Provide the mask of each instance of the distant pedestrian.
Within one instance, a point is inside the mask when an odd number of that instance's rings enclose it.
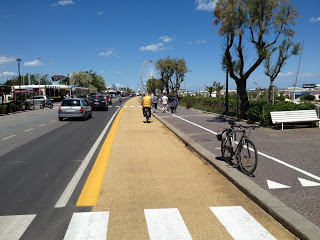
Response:
[[[171,111],[171,113],[174,113],[175,104],[175,100],[173,96],[171,94],[168,100],[169,100],[169,107]]]
[[[154,111],[153,112],[155,113],[157,109],[158,98],[157,95],[154,95],[153,98],[153,102],[152,106]]]
[[[178,97],[176,96],[174,96],[175,105],[174,110],[174,112],[176,112],[178,105]]]
[[[168,96],[167,98],[166,94],[164,94],[161,100],[162,102],[163,109],[163,113],[168,110]]]

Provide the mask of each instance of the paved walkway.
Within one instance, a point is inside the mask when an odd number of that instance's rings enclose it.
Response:
[[[126,102],[127,107],[123,110],[115,136],[103,180],[98,202],[93,208],[94,212],[108,211],[109,215],[108,230],[108,239],[231,239],[236,238],[249,239],[297,239],[294,236],[236,187],[226,178],[195,152],[187,146],[161,122],[155,118],[151,117],[151,123],[145,123],[137,97]]]

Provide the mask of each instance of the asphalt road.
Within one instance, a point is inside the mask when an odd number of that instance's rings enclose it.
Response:
[[[253,176],[247,176],[243,174],[243,178],[247,178],[256,183],[262,188],[266,190],[316,225],[320,227],[320,158],[319,141],[320,143],[320,129],[316,127],[311,128],[307,126],[289,126],[284,130],[280,130],[268,128],[260,128],[251,131],[250,138],[255,144],[259,154],[258,166]],[[213,161],[222,161],[221,154],[220,143],[216,138],[215,134],[230,126],[227,122],[234,121],[234,119],[229,119],[217,114],[212,114],[193,109],[187,109],[180,106],[174,115],[158,111],[157,117],[168,122],[177,129],[215,155],[216,157]]]
[[[90,211],[90,208],[76,208],[75,204],[80,191],[104,140],[107,132],[102,135],[102,139],[92,157],[93,161],[89,161],[88,165],[64,207],[56,207],[58,201],[61,197],[72,178],[86,158],[88,153],[109,121],[115,113],[121,104],[115,98],[107,111],[93,111],[93,118],[84,121],[75,119],[58,122],[57,110],[58,104],[56,103],[54,109],[46,109],[13,114],[6,116],[1,116],[0,123],[0,216],[37,216],[32,223],[24,233],[21,239],[62,239],[73,213],[77,211]]]

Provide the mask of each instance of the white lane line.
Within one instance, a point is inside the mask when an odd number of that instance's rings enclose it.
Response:
[[[283,161],[273,157],[261,152],[257,151],[257,153],[276,162],[288,167],[294,170],[304,174],[312,178],[316,179],[320,181],[320,177],[294,166]],[[217,135],[217,133],[211,130],[194,123],[185,119],[174,114],[171,114],[174,116],[180,119],[198,127],[216,135]],[[238,143],[237,141],[236,143]]]
[[[142,106],[137,106],[140,108],[142,108]]]
[[[99,240],[103,240],[107,239],[107,233],[109,217],[109,212],[82,212],[78,213],[74,213],[71,220],[64,238],[64,240],[75,239],[79,240],[92,239]]]
[[[4,140],[5,140],[16,136],[17,135],[11,135],[11,136],[1,139]]]
[[[243,208],[240,206],[232,206],[230,207],[210,207],[211,210],[216,216],[233,238],[237,240],[266,240],[266,239],[270,240],[277,239],[272,235],[258,222]]]
[[[56,120],[52,120],[52,121],[49,122],[51,123],[56,122]]]
[[[23,132],[27,132],[33,130],[34,130],[34,128],[31,128],[26,130]]]
[[[12,215],[10,216],[0,216],[0,240],[8,240],[6,239],[15,240],[19,240],[25,231],[31,223],[36,216],[37,215]]]
[[[170,208],[168,209],[146,209],[144,210],[150,238],[151,240],[166,239],[179,239],[183,240],[192,239],[192,238],[182,218],[178,209],[176,208]]]
[[[41,127],[47,125],[45,124],[41,124],[43,125],[38,125]]]
[[[73,192],[75,188],[83,174],[93,155],[108,129],[112,122],[115,117],[121,108],[119,108],[114,114],[111,118],[106,126],[92,147],[83,161],[79,167],[77,171],[71,180],[63,193],[59,199],[54,208],[58,208],[65,207]]]
[[[132,108],[136,106],[131,106]]]

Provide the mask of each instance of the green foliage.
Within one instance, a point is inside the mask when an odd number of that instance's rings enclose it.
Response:
[[[260,116],[263,110],[268,104],[268,102],[263,100],[259,100],[257,101],[250,101],[250,107],[247,113],[247,117],[249,122],[253,123],[254,122],[259,122],[260,118]]]
[[[310,101],[314,101],[315,100],[315,96],[314,95],[304,94],[300,97],[300,100]]]

